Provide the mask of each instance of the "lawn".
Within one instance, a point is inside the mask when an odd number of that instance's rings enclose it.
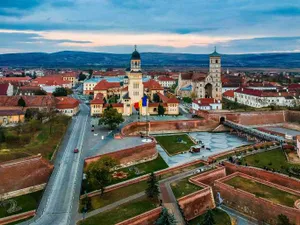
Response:
[[[276,172],[283,173],[289,175],[289,173],[289,169],[293,167],[298,168],[300,169],[300,165],[297,165],[289,163],[286,159],[284,152],[279,148],[274,150],[261,153],[259,153],[245,157],[241,160],[241,161],[243,165],[248,164],[246,165],[262,168],[266,168],[275,170]],[[295,177],[300,178],[300,176],[298,176],[294,175]],[[294,174],[290,174],[292,177],[293,175]]]
[[[117,171],[121,171],[127,173],[127,177],[125,178],[115,178],[111,177],[111,180],[108,186],[114,184],[127,180],[134,178],[153,172],[158,171],[163,169],[168,168],[168,166],[161,156],[158,153],[158,157],[155,159],[154,160],[128,167],[117,170]],[[88,188],[88,192],[90,192],[98,189],[98,188],[91,185],[89,185]]]
[[[203,189],[203,188],[193,184],[188,181],[189,179],[189,177],[182,179],[178,181],[171,183],[171,187],[174,194],[177,199],[192,193],[197,191]]]
[[[270,200],[275,203],[277,203],[288,206],[289,207],[293,207],[296,200],[300,198],[300,195],[298,196],[278,189],[258,182],[238,176],[236,176],[229,180],[225,182],[225,183],[230,185],[234,187],[254,194],[258,197],[264,198]]]
[[[102,196],[98,195],[90,198],[91,204],[91,208],[87,211],[91,211],[95,209],[100,208],[118,201],[143,191],[147,188],[147,181],[143,181],[138,183],[137,183],[114,190],[103,194]],[[82,211],[83,208],[84,200],[80,200],[80,209],[78,210]]]
[[[45,123],[41,123],[40,121],[36,120],[32,120],[30,121],[15,127],[4,128],[5,142],[0,144],[0,162],[11,160],[28,156],[33,155],[37,155],[39,152],[45,158],[50,159],[53,153],[57,146],[60,142],[66,131],[70,119],[71,118],[63,115],[60,115],[53,118],[49,121]]]
[[[220,209],[216,208],[212,210],[213,214],[213,217],[216,223],[215,225],[231,225],[231,223],[230,216],[224,211]],[[189,225],[195,225],[202,224],[204,219],[204,214],[201,215],[190,221],[189,220]]]
[[[12,200],[16,203],[19,210],[16,210],[16,212],[12,212],[10,213],[6,211],[11,207],[11,204],[10,203],[6,204],[2,202],[0,209],[0,218],[10,216],[12,215],[21,213],[36,209],[37,208],[39,203],[42,196],[43,191],[39,191],[28,194],[20,196],[3,201],[6,202]]]
[[[80,225],[92,225],[99,224],[112,225],[133,217],[136,216],[153,209],[157,207],[158,203],[157,202],[153,202],[147,199],[146,197],[143,197],[127,203],[126,203],[108,211],[103,212],[79,222]]]
[[[160,145],[166,150],[169,155],[172,155],[180,153],[184,151],[188,151],[189,150],[191,146],[195,145],[194,143],[187,134],[179,134],[177,135],[173,135],[159,136],[155,136],[155,138]],[[180,138],[183,141],[179,142]]]

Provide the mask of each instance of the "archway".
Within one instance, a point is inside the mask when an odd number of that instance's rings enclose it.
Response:
[[[212,85],[209,83],[205,85],[205,98],[212,98]]]
[[[225,117],[220,117],[220,124],[223,124],[225,121]]]

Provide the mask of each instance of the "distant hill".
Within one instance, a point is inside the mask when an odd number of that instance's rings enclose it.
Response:
[[[0,66],[29,67],[125,67],[129,66],[130,54],[119,54],[103,53],[89,52],[67,51],[61,51],[63,52],[49,53],[24,53],[0,54]],[[300,68],[300,53],[266,53],[264,54],[250,54],[228,55],[222,55],[222,67],[229,67],[276,68]],[[143,67],[161,67],[165,66],[176,67],[208,67],[208,55],[204,54],[191,54],[169,53],[141,53]]]

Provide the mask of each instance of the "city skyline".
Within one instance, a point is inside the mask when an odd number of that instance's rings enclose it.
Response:
[[[255,0],[251,1],[188,1],[184,2],[156,1],[147,2],[138,0],[123,1],[115,0],[111,1],[79,0],[70,1],[66,0],[55,1],[47,0],[42,1],[30,0],[14,2],[0,2],[0,53],[23,52],[52,52],[68,50],[125,53],[132,51],[133,45],[137,44],[140,52],[200,53],[210,53],[216,45],[219,52],[227,54],[278,52],[300,52],[300,30],[297,25],[300,21],[300,8],[297,0],[284,3],[269,1],[260,2]]]

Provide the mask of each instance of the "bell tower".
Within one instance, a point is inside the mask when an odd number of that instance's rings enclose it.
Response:
[[[135,44],[135,49],[132,54],[131,57],[131,61],[130,65],[131,65],[130,71],[128,75],[128,93],[131,100],[131,104],[137,103],[140,101],[144,94],[144,89],[142,79],[141,62],[141,58],[136,46]]]
[[[136,72],[141,71],[141,60],[139,52],[137,50],[137,46],[135,45],[134,47],[135,49],[133,53],[132,52],[131,61],[131,71],[135,71]]]
[[[216,47],[215,46],[214,52],[209,55],[209,76],[211,80],[210,82],[212,86],[212,88],[211,93],[212,93],[211,97],[216,98],[214,99],[221,100],[222,98],[222,91],[221,72],[221,55],[216,51]]]

